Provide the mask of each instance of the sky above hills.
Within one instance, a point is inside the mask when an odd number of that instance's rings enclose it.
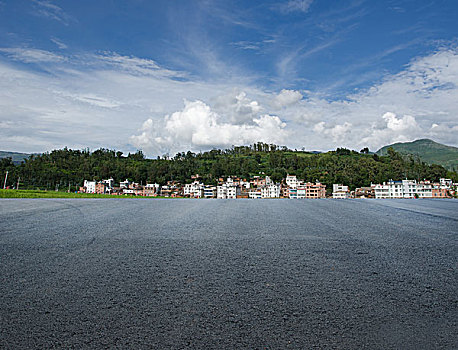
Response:
[[[127,152],[142,149],[149,157],[191,149],[197,151],[263,141],[306,150],[327,150],[342,146],[358,150],[366,146],[373,150],[390,143],[427,138],[458,147],[458,2],[453,0],[332,1],[328,0],[242,1],[206,0],[202,1],[84,0],[0,0],[0,149],[27,152],[42,152],[66,146],[73,148],[115,148]]]

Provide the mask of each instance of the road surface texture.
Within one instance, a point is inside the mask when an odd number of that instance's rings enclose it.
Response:
[[[457,268],[458,252],[458,200],[196,200],[124,199],[21,199],[17,200],[0,200],[0,348],[61,349],[77,348],[174,349],[458,349],[458,288]]]

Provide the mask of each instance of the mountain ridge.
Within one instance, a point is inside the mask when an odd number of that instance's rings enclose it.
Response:
[[[429,164],[436,164],[441,165],[450,170],[458,170],[458,148],[456,147],[441,144],[430,139],[419,139],[411,142],[400,142],[385,146],[379,149],[376,153],[378,155],[387,155],[390,147],[394,149],[395,151],[405,155],[410,155],[417,156],[421,160]]]

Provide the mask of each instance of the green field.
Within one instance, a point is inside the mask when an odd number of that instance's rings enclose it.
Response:
[[[122,195],[122,196],[103,194],[95,194],[77,193],[73,193],[52,191],[30,190],[6,190],[0,189],[0,198],[115,198],[154,198],[166,198],[164,197],[146,197],[138,196]]]

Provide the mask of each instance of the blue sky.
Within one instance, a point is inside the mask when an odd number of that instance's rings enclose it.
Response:
[[[450,0],[429,1],[324,1],[314,0],[258,1],[116,1],[0,0],[0,73],[4,78],[0,83],[0,149],[39,152],[61,147],[107,147],[131,151],[141,147],[150,156],[188,149],[199,150],[261,141],[285,144],[290,147],[323,150],[344,146],[356,149],[365,146],[375,149],[387,143],[425,137],[458,146],[457,64],[458,2]]]

